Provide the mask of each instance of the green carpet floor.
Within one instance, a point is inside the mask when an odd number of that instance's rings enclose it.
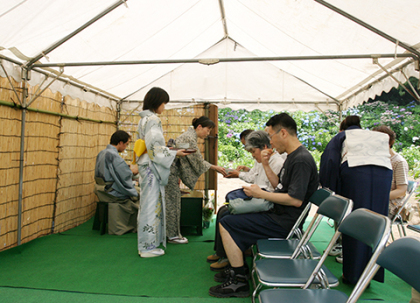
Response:
[[[205,258],[212,253],[214,232],[213,226],[203,231],[203,236],[194,235],[194,229],[182,231],[189,239],[190,243],[186,245],[169,244],[164,257],[143,259],[138,256],[136,234],[129,234],[121,236],[101,235],[96,231],[91,231],[92,219],[82,225],[63,233],[43,237],[0,253],[0,302],[144,302],[148,303],[163,302],[212,302],[223,300],[223,302],[250,302],[250,298],[240,299],[236,298],[228,299],[213,298],[208,295],[208,289],[217,283],[213,281],[214,272],[210,271]],[[385,284],[373,282],[371,287],[364,293],[362,299],[374,299],[386,302],[409,302],[411,288],[392,274],[387,271]],[[313,242],[320,249],[326,246],[326,240],[333,230],[323,221]],[[341,275],[341,264],[336,263],[333,257],[329,257],[325,264],[335,275]],[[343,284],[336,288],[349,294],[352,288]]]

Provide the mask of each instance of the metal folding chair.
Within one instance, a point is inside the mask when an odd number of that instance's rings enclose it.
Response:
[[[408,201],[414,193],[418,185],[418,182],[414,181],[408,181],[407,192],[402,204],[397,213],[392,220],[391,225],[391,226],[395,225],[397,226],[400,237],[406,236],[406,230],[405,230],[403,218],[402,219],[401,213],[403,210]],[[391,237],[394,242],[394,236],[391,228]]]
[[[319,259],[321,255],[312,243],[309,242],[308,235],[311,228],[315,222],[312,220],[303,236],[299,236],[301,233],[300,227],[308,212],[312,204],[318,206],[327,198],[333,194],[333,192],[326,188],[320,188],[311,196],[308,204],[294,225],[286,239],[264,239],[258,240],[255,246],[254,261],[261,258],[291,258],[302,254],[306,258]],[[298,236],[293,238],[294,235]]]
[[[272,287],[307,287],[313,283],[325,288],[338,285],[338,278],[333,275],[323,264],[329,252],[335,243],[340,234],[338,229],[332,237],[320,260],[296,258],[292,259],[279,259],[267,258],[257,260],[254,264],[252,274],[252,279],[254,290],[252,297],[254,303],[256,295],[263,286]],[[327,198],[321,203],[313,220],[315,222],[322,220],[323,217],[331,218],[340,224],[345,217],[351,212],[354,203],[349,199],[336,195],[334,195]],[[308,232],[308,240],[310,239],[318,225],[314,223]]]
[[[330,289],[308,289],[314,277],[314,275],[308,280],[303,289],[269,289],[261,291],[259,298],[260,303],[270,303],[279,302],[286,303],[290,302],[297,303],[352,303],[356,302],[380,267],[376,262],[381,253],[389,248],[385,248],[390,234],[390,230],[391,222],[389,218],[366,209],[357,209],[347,216],[337,229],[342,233],[350,236],[370,246],[373,250],[373,254],[365,269],[349,297],[345,294],[339,291]],[[399,260],[405,256],[400,255],[395,257],[395,261],[399,262]],[[418,257],[420,250],[417,250],[416,259],[420,260]],[[418,273],[419,267],[413,272]],[[399,243],[398,239],[395,244]]]

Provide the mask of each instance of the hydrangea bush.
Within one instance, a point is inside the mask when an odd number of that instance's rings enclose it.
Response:
[[[420,178],[420,139],[420,107],[414,101],[403,106],[396,104],[377,101],[351,108],[342,112],[342,118],[351,115],[360,115],[362,128],[370,129],[383,123],[396,132],[397,137],[394,149],[406,158],[410,168],[410,175],[415,178]],[[219,109],[219,165],[226,167],[235,168],[239,165],[252,166],[254,161],[249,153],[245,151],[240,141],[239,135],[244,129],[263,130],[270,117],[278,113],[273,111],[264,112],[257,110],[250,112],[243,110]],[[340,112],[328,111],[324,113],[316,111],[308,112],[298,111],[289,114],[294,118],[297,124],[299,139],[313,155],[319,168],[320,157],[328,142],[339,132]]]

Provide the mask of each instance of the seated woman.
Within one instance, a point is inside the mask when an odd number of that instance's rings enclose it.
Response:
[[[211,130],[215,127],[215,123],[207,117],[203,116],[202,117],[193,119],[192,124],[185,133],[181,134],[175,141],[175,145],[188,144],[188,148],[197,150],[197,152],[189,154],[185,157],[177,159],[172,163],[168,183],[165,188],[166,204],[166,232],[169,243],[182,244],[188,243],[188,239],[181,235],[180,227],[181,205],[181,192],[179,186],[179,179],[192,190],[199,177],[204,173],[210,169],[214,170],[226,176],[225,168],[214,165],[204,160],[202,155],[198,148],[197,141],[198,138],[204,139],[210,134]]]
[[[398,211],[405,196],[407,191],[408,181],[408,171],[409,169],[407,161],[399,154],[395,152],[392,148],[395,142],[396,136],[395,132],[385,125],[381,125],[372,129],[374,131],[382,132],[389,135],[389,149],[391,157],[391,162],[393,173],[390,195],[389,213],[388,217],[392,220]]]
[[[253,168],[246,172],[240,172],[236,171],[230,172],[227,178],[238,176],[241,176],[241,179],[249,183],[258,185],[268,191],[273,191],[277,184],[271,184],[266,174],[262,161],[263,154],[267,154],[269,157],[268,165],[275,174],[278,174],[283,166],[283,164],[287,157],[287,153],[280,154],[272,149],[269,136],[265,131],[253,131],[245,138],[245,149],[251,153],[256,162]],[[219,224],[216,223],[216,232],[214,249],[216,253],[208,257],[207,261],[211,263],[211,270],[218,271],[222,270],[229,265],[222,243],[218,228]],[[227,201],[240,197],[241,198],[246,198],[246,196],[242,189],[229,192],[226,196]],[[219,209],[217,217],[217,221],[223,217],[229,214],[227,206],[224,206]]]

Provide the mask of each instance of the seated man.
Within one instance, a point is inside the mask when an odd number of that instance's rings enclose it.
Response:
[[[216,275],[224,274],[226,278],[224,283],[210,288],[209,294],[216,297],[244,297],[249,296],[249,287],[243,252],[260,239],[269,238],[285,238],[309,201],[310,196],[318,189],[319,181],[316,164],[312,156],[298,140],[296,122],[287,114],[283,113],[273,116],[267,123],[267,131],[271,139],[270,143],[280,153],[286,152],[288,156],[279,174],[265,170],[271,184],[278,184],[273,192],[264,191],[258,185],[244,186],[244,191],[248,196],[267,200],[274,203],[274,207],[271,211],[258,213],[231,215],[223,217],[219,223],[220,232],[226,253],[232,268]],[[269,150],[262,151],[262,163],[264,167],[268,166]]]
[[[138,174],[138,168],[134,165],[130,167],[126,163],[120,156],[118,152],[123,152],[127,147],[130,141],[130,136],[126,131],[118,130],[111,136],[110,143],[106,148],[99,153],[96,159],[95,174],[95,178],[100,178],[106,183],[105,187],[96,184],[95,191],[101,202],[108,202],[108,233],[120,235],[130,231],[136,232],[136,221],[138,210],[138,206],[139,194],[133,184],[133,173]]]
[[[268,191],[272,192],[277,184],[273,186],[267,177],[265,170],[268,169],[277,175],[280,171],[287,156],[286,152],[281,155],[277,152],[273,152],[270,142],[270,139],[265,131],[253,131],[246,137],[245,144],[245,149],[251,153],[256,162],[253,168],[246,172],[242,172],[234,171],[229,174],[227,178],[234,176],[240,176],[242,180],[252,184],[255,184]],[[214,249],[217,252],[207,258],[207,262],[217,262],[210,265],[211,270],[218,271],[225,269],[229,265],[221,240],[217,224],[216,225],[216,232]],[[243,198],[247,198],[243,191],[242,187],[240,190],[236,190],[229,192],[226,196],[226,202],[227,202],[238,197]],[[217,222],[224,216],[229,214],[227,206],[224,206],[219,209],[217,217]],[[262,153],[267,150],[270,153],[268,163],[265,168],[262,163]]]

